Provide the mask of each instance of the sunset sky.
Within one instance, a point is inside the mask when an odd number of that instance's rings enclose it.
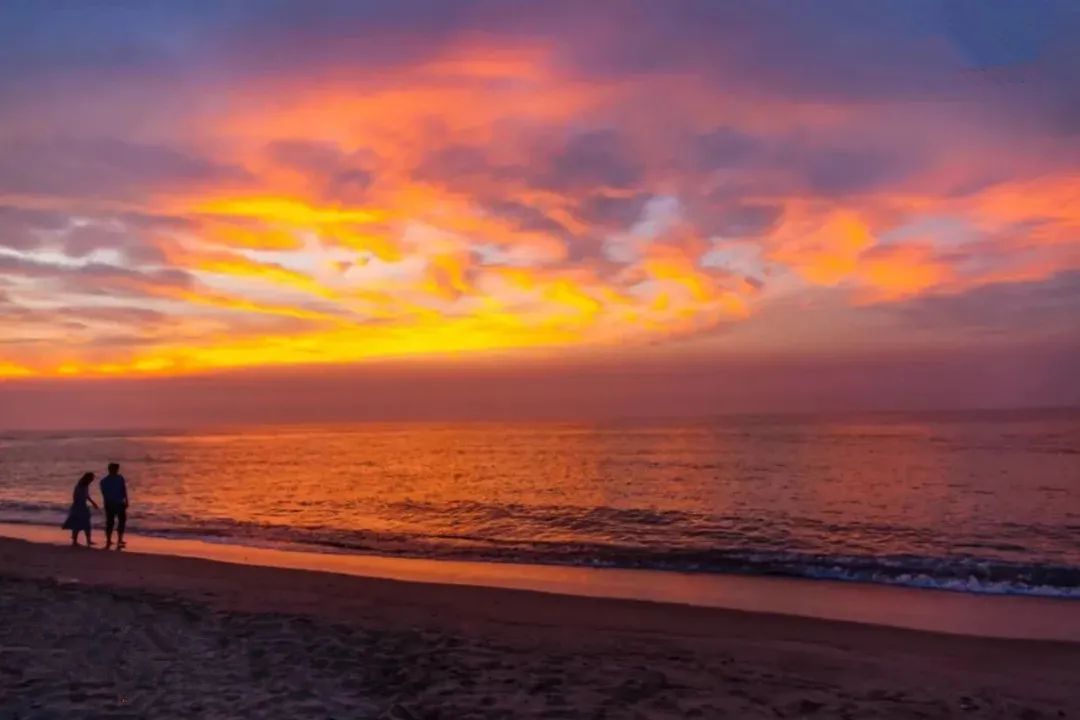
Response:
[[[280,419],[351,417],[361,385],[382,398],[362,416],[438,416],[466,401],[509,415],[507,402],[549,417],[575,398],[615,413],[691,410],[815,409],[830,398],[852,407],[967,406],[1080,402],[1074,365],[1080,360],[1080,5],[1069,0],[904,2],[399,1],[391,2],[14,2],[0,8],[0,426],[94,424],[84,410],[121,399],[137,423],[221,415],[247,420],[278,407]]]

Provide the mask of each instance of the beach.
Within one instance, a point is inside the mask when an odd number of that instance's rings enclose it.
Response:
[[[0,538],[0,717],[572,718],[939,717],[1018,718],[1076,717],[1080,707],[1075,681],[1080,664],[1080,644],[953,635],[800,617],[650,602],[459,585],[412,582],[131,552],[112,553]]]

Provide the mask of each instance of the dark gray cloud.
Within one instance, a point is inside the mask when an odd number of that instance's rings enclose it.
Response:
[[[576,211],[578,216],[586,222],[600,229],[625,229],[639,219],[646,203],[651,195],[645,192],[640,192],[629,195],[613,195],[602,193],[595,193],[585,196],[578,205]]]
[[[693,198],[688,205],[687,214],[706,236],[721,236],[727,238],[749,238],[763,235],[773,228],[783,214],[783,206],[779,204],[743,201],[720,197],[705,196],[701,198]]]
[[[37,248],[43,243],[43,239],[51,236],[55,232],[63,230],[69,226],[70,220],[66,214],[53,211],[30,209],[8,206],[0,206],[0,248],[7,248],[17,250],[27,250]]]
[[[580,189],[592,190],[601,187],[624,189],[636,187],[643,177],[645,170],[633,147],[626,143],[614,129],[603,129],[574,134],[565,139],[564,144],[548,157],[546,165],[541,165],[538,174],[533,180],[536,186],[564,191]]]
[[[923,166],[916,158],[919,152],[893,150],[889,151],[844,149],[813,149],[794,154],[789,165],[798,174],[806,190],[815,195],[837,197],[880,190],[897,184]]]
[[[687,154],[686,164],[693,169],[704,172],[725,168],[742,166],[757,161],[767,152],[767,144],[763,139],[738,129],[727,127],[717,127],[684,143]]]
[[[133,143],[113,138],[84,139],[58,138],[53,140],[11,141],[0,144],[0,193],[54,195],[52,196],[125,198],[143,196],[153,190],[221,182],[240,183],[250,178],[244,169],[222,164],[190,152],[168,146]]]
[[[1040,60],[1045,42],[1053,36],[1055,17],[1068,14],[1067,3],[1038,1],[1034,2],[983,2],[979,0],[949,0],[941,4],[945,33],[972,66],[990,67],[1032,63]]]
[[[415,170],[415,175],[419,178],[462,187],[481,194],[506,192],[516,186],[567,193],[584,192],[594,193],[599,189],[625,190],[634,188],[644,180],[646,167],[638,158],[636,149],[611,128],[569,133],[552,128],[538,128],[526,142],[527,162],[507,163],[494,161],[489,148],[456,144],[443,147],[427,156]]]
[[[427,155],[414,170],[414,175],[420,179],[451,183],[469,182],[470,186],[478,182],[495,182],[508,181],[519,177],[523,172],[517,167],[496,165],[490,159],[486,148],[457,144],[449,144]]]
[[[158,327],[163,324],[174,322],[170,317],[160,312],[147,309],[131,307],[85,306],[27,307],[14,304],[5,304],[0,295],[0,317],[26,325],[36,324],[46,328],[58,326],[72,328],[85,328],[94,324],[118,324],[132,326]]]
[[[924,148],[911,148],[885,136],[874,139],[858,139],[755,135],[749,132],[728,127],[719,127],[695,137],[681,140],[678,154],[682,159],[682,172],[698,176],[720,171],[733,178],[738,194],[751,192],[743,179],[748,176],[767,177],[769,186],[753,190],[752,194],[772,193],[780,195],[792,192],[832,197],[875,191],[902,181],[926,165],[928,150]]]
[[[434,55],[461,30],[483,20],[472,11],[481,4],[464,0],[452,4],[436,0],[402,0],[393,3],[321,0],[317,3],[250,0],[223,3],[212,0],[163,0],[158,2],[82,3],[59,0],[12,0],[0,4],[0,65],[6,69],[0,79],[0,95],[20,96],[33,84],[76,77],[82,79],[114,75],[155,83],[166,83],[171,90],[179,90],[193,77],[259,77],[357,62],[372,71]]]
[[[693,74],[714,83],[719,90],[827,101],[916,100],[964,101],[981,96],[982,88],[967,71],[990,67],[1053,66],[1065,62],[1080,35],[1080,11],[1072,0],[995,1],[991,10],[980,0],[825,0],[809,3],[766,0],[750,3],[726,3],[698,0],[675,3],[624,2],[593,2],[575,12],[559,2],[544,4],[550,14],[573,12],[577,21],[561,56],[574,68],[617,77],[632,73]],[[619,31],[609,28],[611,17],[619,17]],[[1054,82],[1067,89],[1063,76]]]
[[[497,200],[484,204],[484,209],[489,213],[495,216],[511,222],[519,229],[532,232],[546,233],[556,236],[566,236],[569,232],[563,225],[550,217],[541,210],[523,203],[511,200]]]
[[[523,231],[545,233],[567,242],[567,263],[584,261],[604,263],[603,241],[606,234],[625,230],[639,219],[645,204],[652,195],[644,165],[638,160],[636,151],[613,130],[596,130],[566,133],[550,128],[538,128],[524,144],[530,160],[525,163],[501,163],[493,160],[487,147],[451,145],[431,153],[414,172],[416,177],[469,193],[486,212],[508,221]],[[577,201],[571,208],[572,215],[588,227],[584,232],[574,232],[541,210],[514,199],[522,188],[555,192]]]
[[[343,202],[361,202],[374,179],[374,158],[368,153],[361,151],[348,153],[334,143],[299,140],[273,142],[267,149],[269,156],[277,163],[305,175],[322,195],[328,199]]]
[[[923,296],[889,307],[886,312],[899,314],[906,322],[920,327],[983,335],[997,335],[1015,342],[1020,336],[1037,335],[1080,341],[1080,272],[1064,272],[1046,280],[1035,282],[1000,283],[977,288],[961,294]]]
[[[1073,0],[982,1],[978,0],[822,0],[811,3],[766,0],[738,3],[686,0],[675,3],[644,0],[549,0],[542,2],[487,0],[373,2],[326,0],[320,2],[179,0],[148,3],[81,3],[52,0],[10,0],[0,6],[0,61],[7,71],[1,87],[65,73],[117,73],[171,80],[193,76],[271,76],[351,65],[370,74],[438,55],[464,35],[490,37],[510,44],[525,39],[552,44],[566,73],[594,77],[692,74],[713,83],[717,89],[835,101],[911,98],[956,100],[980,95],[979,83],[965,83],[965,71],[1017,67],[1054,68],[1075,59],[1074,48],[1080,35],[1080,11]],[[1076,75],[1062,72],[1051,79],[1056,88],[1067,89]]]

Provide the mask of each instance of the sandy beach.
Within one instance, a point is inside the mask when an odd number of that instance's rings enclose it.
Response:
[[[88,717],[477,718],[880,718],[1076,718],[1080,704],[1075,682],[1080,665],[1080,644],[964,637],[830,621],[623,600],[564,596],[515,590],[407,582],[136,553],[111,553],[0,538],[0,718]]]

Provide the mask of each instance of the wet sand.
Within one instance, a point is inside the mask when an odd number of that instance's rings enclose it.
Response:
[[[471,718],[936,718],[1051,718],[1080,716],[1080,644],[957,636],[826,620],[619,599],[575,597],[511,589],[410,582],[129,552],[119,554],[0,538],[0,718],[92,717]]]

